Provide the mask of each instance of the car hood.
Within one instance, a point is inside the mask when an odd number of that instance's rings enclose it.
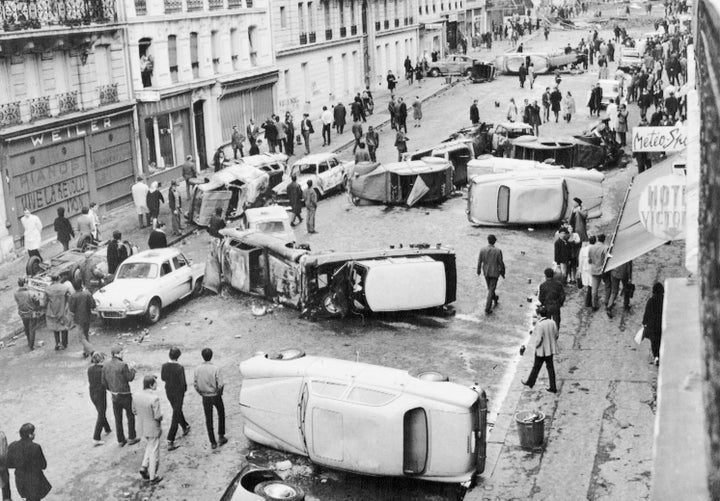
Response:
[[[272,189],[277,194],[286,194],[288,185],[291,183],[291,179],[286,177],[282,181]],[[311,174],[297,174],[297,180],[298,184],[302,187],[306,186],[306,181],[311,179],[314,181],[317,175]]]
[[[92,295],[99,307],[123,307],[123,300],[133,301],[138,297],[150,293],[151,289],[152,279],[118,279],[105,286]]]

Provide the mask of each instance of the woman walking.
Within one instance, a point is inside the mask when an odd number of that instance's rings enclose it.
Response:
[[[106,395],[107,388],[103,381],[102,376],[104,357],[103,353],[95,352],[91,358],[92,365],[89,367],[87,372],[89,384],[89,391],[91,400],[97,411],[97,418],[94,430],[93,439],[95,447],[105,444],[101,439],[101,430],[108,434],[112,431],[106,417],[107,400]]]
[[[563,105],[565,110],[565,119],[567,123],[570,123],[572,116],[576,113],[575,101],[570,91],[568,91],[565,97]]]
[[[418,95],[412,105],[414,123],[414,127],[420,127],[422,118],[422,103]]]
[[[647,302],[643,318],[643,338],[649,339],[651,343],[651,352],[654,359],[653,362],[656,366],[659,365],[659,352],[661,343],[662,331],[662,323],[664,292],[664,288],[661,283],[657,282],[653,285],[652,291],[652,295]]]

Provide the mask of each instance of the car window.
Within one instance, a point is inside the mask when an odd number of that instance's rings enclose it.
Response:
[[[497,217],[499,222],[509,222],[509,211],[510,195],[510,191],[509,187],[503,185],[499,188],[498,192],[497,205]]]
[[[173,261],[174,267],[176,270],[188,265],[187,261],[183,255],[180,254],[174,257],[173,256]]]
[[[327,162],[323,162],[319,164],[319,173],[322,173],[328,171],[329,169]]]
[[[421,408],[417,408],[409,410],[405,413],[403,421],[403,471],[407,474],[421,474],[425,471],[428,454],[428,429],[427,416],[425,410]]]
[[[170,261],[166,261],[162,263],[160,271],[160,275],[161,277],[171,273],[172,272],[172,268],[170,264]]]
[[[311,390],[313,394],[331,398],[340,398],[344,393],[348,386],[347,384],[329,381],[313,380],[311,382]]]
[[[355,387],[350,392],[347,398],[348,401],[368,405],[377,406],[384,405],[393,400],[397,396],[394,394],[368,388],[360,387]]]
[[[156,278],[158,271],[158,266],[154,263],[141,263],[136,262],[132,263],[123,263],[116,274],[116,279],[132,279],[136,278],[145,279],[149,279]]]
[[[336,166],[340,163],[339,162],[337,158],[331,158],[327,160],[330,167],[331,168]]]
[[[317,170],[317,168],[316,164],[299,164],[301,165],[296,165],[293,169],[293,171],[298,173],[301,174],[315,174]],[[297,171],[295,170],[297,167]]]
[[[258,222],[252,225],[252,228],[256,229],[261,232],[265,233],[269,233],[284,232],[284,224],[280,221],[265,221],[263,222]]]

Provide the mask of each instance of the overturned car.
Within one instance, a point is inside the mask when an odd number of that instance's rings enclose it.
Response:
[[[212,243],[206,266],[205,287],[217,293],[224,283],[242,292],[266,298],[296,308],[309,315],[344,316],[351,312],[387,312],[443,308],[456,300],[456,257],[454,251],[439,245],[432,247],[423,245],[375,250],[340,252],[313,252],[288,246],[282,241],[269,235],[250,230],[222,229],[223,239]]]
[[[419,160],[396,162],[385,164],[366,162],[362,162],[351,167],[347,179],[349,197],[353,204],[358,205],[364,201],[391,204],[406,205],[410,207],[420,202],[425,203],[441,202],[451,196],[453,189],[454,168],[451,162],[443,158],[431,157],[425,157]]]
[[[477,157],[474,148],[473,141],[468,139],[456,139],[458,140],[445,142],[430,148],[423,149],[410,153],[403,154],[403,160],[421,160],[426,157],[432,157],[445,159],[451,163],[453,167],[453,184],[457,187],[461,187],[467,185],[468,178],[467,173],[467,166],[469,161]]]

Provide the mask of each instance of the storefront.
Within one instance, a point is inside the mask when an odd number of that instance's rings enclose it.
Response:
[[[134,181],[133,105],[106,106],[101,112],[85,113],[79,117],[58,120],[50,126],[5,130],[0,136],[0,154],[4,167],[3,188],[8,230],[17,244],[23,233],[20,219],[25,208],[39,216],[44,226],[43,235],[48,238],[54,234],[52,226],[59,207],[65,207],[67,217],[77,216],[92,201],[109,210],[130,201],[130,188]]]
[[[275,70],[252,78],[245,78],[238,80],[218,80],[222,86],[222,94],[219,100],[221,135],[222,142],[228,142],[231,138],[233,125],[237,125],[244,135],[249,119],[253,118],[258,126],[274,113],[274,87],[278,79],[278,71]]]

